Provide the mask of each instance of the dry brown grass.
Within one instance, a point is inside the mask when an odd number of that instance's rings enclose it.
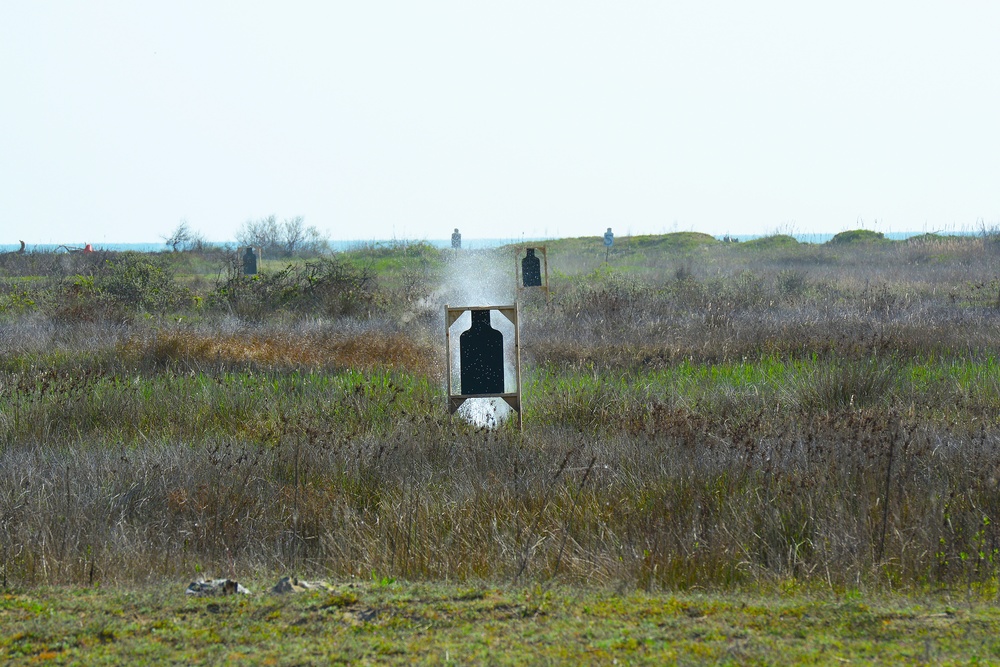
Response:
[[[525,434],[467,429],[439,419],[400,416],[390,434],[338,437],[334,423],[295,421],[269,446],[233,440],[196,443],[161,442],[135,447],[88,444],[65,449],[8,448],[0,454],[0,528],[4,537],[3,576],[18,584],[128,582],[190,577],[200,570],[219,575],[284,571],[367,578],[372,573],[415,580],[543,580],[653,588],[724,587],[787,579],[820,582],[834,588],[864,586],[990,586],[997,576],[1000,535],[991,520],[1000,513],[996,489],[1000,442],[994,433],[969,437],[917,426],[878,411],[847,411],[815,419],[779,433],[717,428],[695,416],[673,411],[656,431],[595,437],[554,427]]]
[[[427,343],[398,332],[372,331],[342,334],[328,330],[301,333],[279,332],[261,333],[245,332],[225,334],[187,330],[163,330],[154,332],[140,332],[121,345],[121,352],[128,357],[156,367],[175,365],[194,369],[229,368],[251,366],[270,368],[355,369],[389,368],[421,374],[431,374],[440,353]]]

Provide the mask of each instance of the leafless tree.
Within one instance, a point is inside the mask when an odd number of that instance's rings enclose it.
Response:
[[[175,252],[183,250],[201,249],[205,244],[204,237],[199,233],[192,230],[186,220],[183,218],[173,232],[168,236],[160,236],[165,240],[165,245],[171,248]]]
[[[265,218],[246,221],[237,234],[237,241],[242,246],[251,246],[263,249],[265,256],[278,257],[303,256],[315,256],[329,250],[328,240],[313,226],[306,227],[302,216],[287,219],[280,223],[273,214]]]

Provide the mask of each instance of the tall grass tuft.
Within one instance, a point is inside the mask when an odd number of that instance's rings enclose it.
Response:
[[[799,398],[805,410],[823,412],[835,412],[850,408],[886,407],[893,403],[892,391],[896,388],[900,375],[898,367],[893,361],[873,358],[857,361],[835,360],[831,363],[819,365],[801,381],[798,388]]]

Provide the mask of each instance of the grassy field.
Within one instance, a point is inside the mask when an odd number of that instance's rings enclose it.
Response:
[[[241,581],[261,582],[286,574],[364,584],[350,610],[393,608],[393,595],[457,601],[474,587],[467,613],[493,623],[485,599],[518,609],[537,588],[554,597],[550,616],[520,616],[519,633],[549,622],[578,653],[544,655],[554,661],[601,660],[576,634],[594,628],[566,612],[583,599],[591,606],[698,605],[721,609],[754,643],[719,639],[700,658],[672,635],[653,653],[634,652],[629,660],[780,662],[781,651],[797,651],[794,634],[759,630],[729,602],[752,590],[772,629],[798,604],[832,637],[856,627],[847,657],[945,661],[952,645],[964,661],[990,661],[1000,552],[1000,245],[995,234],[890,241],[860,229],[822,245],[801,244],[786,235],[733,244],[692,233],[618,239],[608,256],[599,238],[548,241],[551,295],[520,294],[524,429],[447,417],[443,305],[507,303],[515,297],[510,250],[456,253],[418,244],[372,245],[336,255],[267,261],[258,276],[242,276],[234,259],[220,252],[0,254],[0,572],[7,611],[43,603],[58,617],[82,599],[100,609],[130,595],[171,618],[216,619],[187,609],[182,586],[201,573],[231,573]],[[255,612],[276,603],[258,595],[210,603]],[[839,657],[806,640],[795,659],[830,662]],[[672,619],[699,639],[708,615]],[[645,621],[629,615],[605,624],[638,633]],[[361,642],[351,660],[372,659],[376,648]],[[363,620],[343,631],[354,640],[372,623]],[[397,628],[380,611],[377,636]],[[433,635],[443,647],[465,635]],[[425,643],[425,661],[445,659]],[[878,622],[844,621],[864,612]],[[132,640],[100,645],[126,651]],[[18,623],[42,622],[25,611]]]
[[[394,582],[384,579],[283,596],[268,594],[193,599],[167,587],[118,590],[43,588],[0,595],[0,658],[7,664],[127,664],[179,662],[191,664],[724,664],[995,664],[1000,658],[1000,613],[994,604],[937,596],[901,599],[856,594],[838,597],[785,590],[766,594],[618,593],[579,588],[509,587]]]

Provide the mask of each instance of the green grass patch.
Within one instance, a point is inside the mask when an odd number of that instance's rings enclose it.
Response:
[[[611,664],[837,664],[842,663],[991,664],[1000,659],[1000,610],[979,597],[954,599],[949,595],[869,597],[860,594],[746,593],[729,594],[617,593],[576,588],[520,588],[417,583],[372,584],[344,583],[331,592],[203,598],[185,597],[181,583],[129,590],[48,588],[0,593],[0,659],[7,664],[129,664],[158,662],[269,664]]]
[[[551,366],[527,371],[524,386],[528,420],[568,423],[614,432],[625,423],[646,423],[659,407],[681,408],[717,422],[742,414],[773,413],[774,423],[803,420],[810,414],[874,407],[914,413],[914,419],[937,421],[945,420],[965,424],[996,424],[1000,403],[1000,363],[990,355],[981,360],[872,358],[866,361],[830,357],[788,358],[769,356],[754,360],[708,364],[683,360],[664,368],[614,374],[593,369],[561,369]]]

